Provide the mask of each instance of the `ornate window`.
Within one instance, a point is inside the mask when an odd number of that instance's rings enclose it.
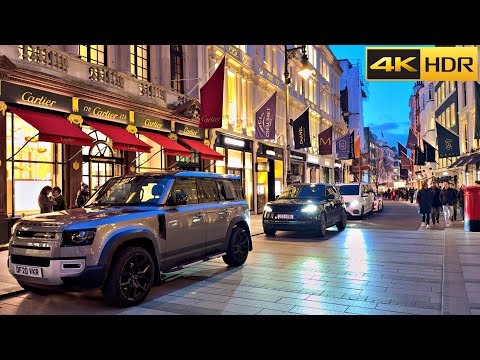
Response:
[[[184,80],[183,63],[183,51],[181,45],[170,45],[170,50],[171,72],[171,86],[173,90],[179,93],[184,93],[183,78]]]
[[[79,45],[79,54],[81,59],[88,62],[105,66],[106,62],[106,45]]]
[[[150,58],[149,45],[130,45],[130,57],[131,73],[134,74],[137,79],[141,80],[150,81],[150,75],[149,66]]]

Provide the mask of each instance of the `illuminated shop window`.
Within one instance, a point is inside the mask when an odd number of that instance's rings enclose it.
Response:
[[[79,45],[79,54],[81,59],[88,62],[105,66],[106,62],[106,45]]]
[[[130,45],[130,57],[131,73],[135,75],[137,79],[141,80],[150,81],[149,63],[150,59],[149,46],[147,45]]]

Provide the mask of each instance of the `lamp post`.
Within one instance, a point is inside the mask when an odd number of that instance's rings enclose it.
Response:
[[[288,174],[291,173],[290,148],[290,126],[292,126],[291,120],[289,118],[289,86],[291,82],[290,74],[288,68],[288,61],[295,57],[297,49],[302,51],[302,56],[301,60],[302,64],[302,69],[299,73],[306,81],[313,72],[309,65],[308,61],[308,57],[306,51],[306,45],[303,45],[296,47],[288,49],[288,45],[284,45],[284,54],[285,58],[284,61],[285,65],[284,69],[285,85],[285,108],[286,130],[286,147],[287,153],[285,158],[286,162],[284,172],[284,182],[285,186],[287,183]]]

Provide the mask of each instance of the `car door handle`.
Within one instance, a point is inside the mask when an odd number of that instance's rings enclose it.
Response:
[[[228,209],[224,209],[218,213],[219,215],[230,214],[230,210]]]
[[[192,218],[194,222],[198,222],[202,220],[203,216],[206,214],[204,213],[197,213],[197,214],[192,217]]]
[[[173,227],[173,226],[177,226],[178,224],[178,220],[172,220],[168,222],[169,225]]]

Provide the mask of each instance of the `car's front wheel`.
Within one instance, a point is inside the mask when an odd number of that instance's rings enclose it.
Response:
[[[320,218],[319,225],[319,237],[325,237],[326,233],[327,225],[326,215],[323,213],[322,213]]]
[[[342,217],[340,221],[336,224],[337,229],[340,231],[344,230],[346,228],[347,224],[347,216],[345,211],[342,211]]]
[[[266,229],[264,227],[264,233],[268,236],[274,236],[276,232],[276,230]]]
[[[233,229],[229,242],[226,254],[222,257],[225,263],[230,266],[239,266],[245,263],[248,256],[249,248],[249,242],[250,240],[248,232],[244,229],[238,226]]]
[[[128,247],[123,249],[115,256],[105,283],[102,289],[102,292],[107,302],[112,305],[122,307],[134,306],[140,303],[146,298],[150,291],[154,281],[155,265],[149,252],[145,249],[141,247]]]

